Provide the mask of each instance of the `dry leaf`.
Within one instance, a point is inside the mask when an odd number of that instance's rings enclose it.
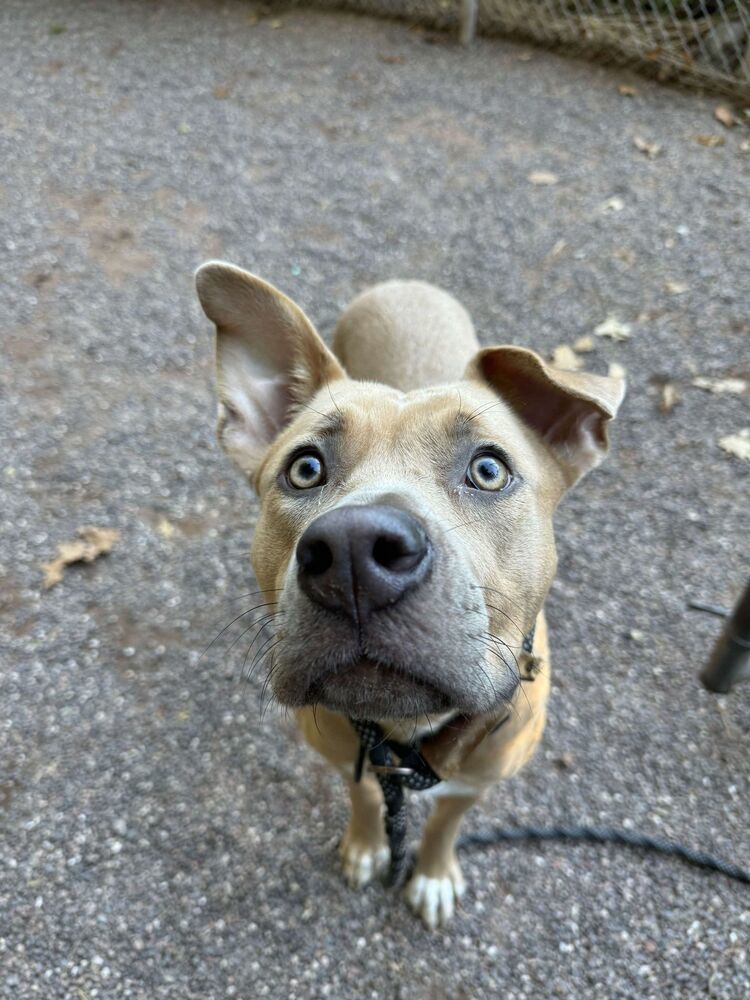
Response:
[[[532,53],[528,52],[523,52],[518,55],[517,60],[523,62],[528,62],[532,60]]]
[[[405,61],[404,56],[382,52],[378,54],[378,58],[382,63],[395,65],[398,64],[403,64]]]
[[[627,373],[625,367],[617,362],[610,362],[608,369],[608,374],[610,378],[625,379]]]
[[[667,280],[665,283],[666,290],[672,294],[677,295],[685,293],[689,287],[686,283],[675,280]]]
[[[636,96],[639,92],[637,88],[631,85],[625,84],[619,84],[618,87],[618,91],[622,96],[626,96],[631,97]]]
[[[740,394],[744,392],[748,389],[748,381],[738,378],[727,378],[723,379],[699,376],[692,380],[692,385],[701,389],[717,394]]]
[[[629,339],[631,334],[631,329],[629,325],[621,322],[615,315],[611,314],[593,330],[594,334],[600,337],[606,337],[615,341],[624,341]]]
[[[720,105],[714,110],[714,118],[727,128],[731,128],[738,123],[732,111],[728,106]]]
[[[631,250],[627,248],[618,248],[613,255],[616,259],[621,260],[628,267],[632,267],[637,259],[636,254]]]
[[[712,148],[724,145],[725,140],[722,136],[714,135],[703,134],[695,136],[695,141],[704,146]]]
[[[548,256],[549,259],[554,259],[558,257],[563,251],[567,246],[567,242],[563,239],[559,239],[555,244],[550,252]]]
[[[668,382],[661,385],[659,408],[663,414],[669,414],[674,408],[680,400],[679,396],[674,385]]]
[[[719,439],[719,446],[729,454],[744,460],[750,461],[750,428],[745,428],[736,433],[731,434]]]
[[[540,186],[549,186],[557,184],[559,180],[558,176],[550,171],[532,171],[527,178],[530,183]]]
[[[587,353],[593,351],[595,348],[595,343],[593,339],[590,335],[584,335],[576,340],[573,346],[574,350],[580,353]]]
[[[572,371],[577,371],[583,367],[583,362],[569,345],[559,345],[552,351],[552,363],[554,367]]]
[[[230,95],[231,89],[229,84],[218,84],[213,89],[213,95],[216,99],[221,100],[227,99]]]
[[[623,210],[625,206],[623,199],[618,196],[613,196],[602,204],[602,211],[606,213],[619,212]]]
[[[157,530],[162,537],[169,540],[175,533],[175,527],[168,519],[163,516],[161,516],[158,521],[156,527]]]
[[[62,580],[64,571],[67,566],[77,562],[91,562],[100,556],[109,553],[120,537],[119,531],[112,529],[105,529],[94,527],[86,527],[79,529],[79,540],[58,544],[57,556],[49,562],[42,564],[44,575],[43,588],[48,589]]]
[[[657,157],[661,151],[662,148],[660,144],[649,142],[640,136],[634,136],[633,141],[636,148],[643,153],[650,159]]]
[[[274,19],[268,22],[271,29],[277,30],[283,28],[283,21],[279,19]]]

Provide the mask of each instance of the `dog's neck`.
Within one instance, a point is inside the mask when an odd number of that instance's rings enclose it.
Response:
[[[389,719],[377,721],[379,726],[387,738],[406,745],[417,743],[440,731],[447,722],[454,716],[455,712],[449,711],[444,713],[433,715],[424,715],[412,718],[397,720]]]

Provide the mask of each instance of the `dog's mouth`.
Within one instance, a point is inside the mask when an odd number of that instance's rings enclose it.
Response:
[[[444,712],[453,707],[451,696],[432,682],[419,677],[412,672],[396,664],[379,662],[362,656],[348,664],[326,670],[313,681],[306,700],[357,719],[402,719],[417,715]]]

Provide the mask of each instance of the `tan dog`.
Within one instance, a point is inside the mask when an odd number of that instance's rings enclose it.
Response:
[[[360,743],[349,719],[377,721],[388,736],[410,745],[421,739],[420,752],[441,779],[407,892],[410,904],[431,928],[449,920],[464,886],[454,849],[462,814],[493,782],[513,774],[527,761],[542,735],[551,672],[542,606],[556,568],[552,518],[562,494],[607,453],[607,425],[615,415],[625,390],[621,380],[551,369],[532,351],[510,346],[480,349],[469,316],[449,294],[421,282],[389,282],[357,297],[339,321],[331,353],[299,307],[261,279],[221,262],[201,266],[196,277],[200,302],[217,329],[220,440],[261,496],[261,510],[251,552],[255,573],[267,600],[277,602],[277,638],[269,677],[278,702],[294,707],[306,739],[347,777],[353,813],[341,846],[344,871],[351,885],[364,886],[388,861],[381,788],[370,769],[357,784],[351,778]],[[532,652],[522,649],[535,624]]]

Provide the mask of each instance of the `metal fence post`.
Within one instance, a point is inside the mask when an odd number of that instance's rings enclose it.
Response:
[[[461,44],[467,46],[473,42],[476,32],[476,28],[478,5],[478,0],[462,0],[460,27],[460,40]]]
[[[735,682],[750,677],[750,579],[743,593],[733,611],[727,619],[721,635],[715,645],[709,661],[700,674],[700,680],[707,689],[719,693],[727,693]]]

